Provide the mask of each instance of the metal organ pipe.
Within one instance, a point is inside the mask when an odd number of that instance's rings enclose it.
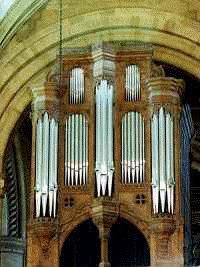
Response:
[[[42,173],[42,198],[43,216],[47,215],[46,214],[47,197],[48,187],[48,178],[49,160],[48,161],[49,153],[49,121],[48,114],[49,113],[45,112],[43,122],[43,141],[42,139],[43,145],[43,149],[42,153],[43,157],[43,163],[42,161],[43,166]]]
[[[140,142],[139,137],[139,119],[138,112],[135,113],[136,117],[136,123],[135,127],[136,131],[135,146],[136,148],[135,161],[136,165],[135,163],[136,177],[136,183],[139,183],[139,140]]]
[[[137,112],[129,112],[124,114],[123,113],[122,122],[122,183],[129,183],[134,184],[134,183],[138,184],[143,183],[144,177],[143,179],[144,171],[143,173],[144,165],[144,121],[141,113]]]
[[[124,180],[126,184],[127,182],[127,172],[128,168],[126,167],[128,167],[127,154],[127,114],[123,115],[125,116],[122,124],[124,124],[123,140],[122,144],[123,142],[124,152],[124,175],[125,179]]]
[[[52,213],[53,199],[54,181],[54,172],[55,156],[54,151],[55,133],[55,121],[53,118],[50,123],[50,145],[49,162],[49,213],[51,218]]]
[[[128,183],[130,183],[131,169],[131,133],[130,118],[130,111],[127,115],[127,120],[128,136],[128,148],[127,146],[128,152]]]
[[[74,113],[69,115],[66,121],[65,152],[65,184],[69,186],[78,186],[87,183],[87,178],[88,156],[88,128],[86,116],[85,114]],[[70,104],[82,104],[84,101],[84,73],[83,69],[79,68],[73,68],[70,74]]]
[[[140,93],[140,69],[138,65],[137,65],[131,64],[133,65],[128,65],[126,68],[126,73],[125,88],[126,86],[125,93],[125,100],[128,101],[139,101],[140,99],[141,94]]]
[[[84,74],[83,69],[79,68],[73,68],[70,74],[70,104],[82,104],[84,100]]]
[[[99,85],[97,85],[96,90],[96,140],[96,170],[97,188],[97,192],[98,196],[102,195],[105,196],[107,191],[110,197],[112,192],[112,188],[113,170],[114,170],[113,163],[113,120],[112,116],[113,94],[113,85],[110,86],[106,80],[101,80]]]
[[[46,111],[43,116],[39,119],[37,123],[36,136],[36,217],[39,217],[42,212],[42,216],[47,216],[47,202],[49,206],[48,209],[50,217],[56,217],[56,205],[57,183],[57,164],[58,142],[58,122],[56,122],[54,118],[50,119],[48,114]],[[42,211],[40,209],[42,203]],[[46,200],[49,199],[49,202]]]
[[[154,213],[159,213],[159,205],[161,208],[161,212],[164,213],[164,212],[173,213],[174,201],[174,188],[175,184],[174,171],[174,150],[173,127],[173,118],[171,113],[166,111],[164,107],[160,107],[158,111],[153,113],[152,122],[152,185],[153,201],[153,205]],[[166,203],[166,197],[167,199],[167,206]]]
[[[82,126],[83,122],[82,115],[81,113],[79,116],[79,156],[78,160],[79,164],[79,168],[80,172],[79,170],[80,184],[84,183],[83,182],[82,179],[82,175],[83,161],[82,154],[83,156],[82,149],[83,151],[82,142],[83,144],[82,140],[83,142],[82,138],[83,140],[82,136],[83,126],[82,128],[83,124]]]
[[[36,217],[39,217],[40,215],[41,198],[42,188],[41,189],[42,181],[42,144],[42,128],[43,124],[41,118],[38,121],[37,125],[36,142]]]
[[[87,177],[88,155],[88,128],[86,116],[85,114],[69,114],[66,123],[66,136],[65,138],[66,142],[65,147],[65,156],[66,160],[65,165],[65,184],[69,186],[87,184]]]
[[[158,213],[158,205],[159,195],[158,197],[159,191],[159,159],[158,142],[158,138],[159,134],[158,131],[159,130],[158,125],[158,114],[156,113],[153,114],[152,123],[152,185],[153,201],[153,205],[154,213]]]
[[[160,189],[161,205],[161,209],[163,213],[164,211],[165,206],[166,188],[166,174],[165,172],[166,168],[165,163],[166,165],[165,156],[165,147],[166,143],[165,128],[165,116],[164,111],[162,106],[159,111],[159,154],[160,180]]]
[[[53,186],[52,188],[54,193],[53,206],[53,214],[54,218],[56,215],[56,211],[57,195],[57,173],[58,165],[57,167],[58,163],[58,122],[55,122],[55,128],[54,132],[55,130],[54,141],[54,156],[55,154],[54,159],[54,177],[52,186]]]

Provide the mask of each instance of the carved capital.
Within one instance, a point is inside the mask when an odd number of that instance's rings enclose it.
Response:
[[[93,76],[96,81],[97,82],[101,80],[106,80],[110,83],[113,83],[115,78],[115,67],[116,69],[115,60],[115,55],[113,51],[112,45],[107,43],[98,43],[92,47],[93,65]]]
[[[119,202],[117,201],[112,200],[103,198],[99,198],[94,200],[92,208],[92,219],[99,229],[100,237],[104,239],[107,238],[108,238],[111,226],[116,222],[118,217],[119,217]]]
[[[156,77],[158,78],[153,78],[145,82],[145,88],[148,99],[149,104],[170,104],[179,105],[180,103],[180,98],[182,95],[184,91],[185,87],[184,81],[182,80],[178,80],[174,78],[164,77]]]
[[[173,234],[176,229],[176,222],[172,219],[174,218],[154,218],[150,228],[152,229],[150,230],[156,234],[156,235],[161,236],[166,236],[166,237],[171,235],[172,234]]]
[[[57,119],[59,118],[60,110],[62,105],[61,104],[60,90],[55,81],[52,81],[40,86],[32,86],[32,94],[33,98],[32,105],[32,115],[34,122],[39,117],[41,117],[44,112],[48,112],[49,116],[54,118]]]

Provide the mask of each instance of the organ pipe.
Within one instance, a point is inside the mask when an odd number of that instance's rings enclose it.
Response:
[[[46,111],[43,116],[39,119],[37,123],[36,136],[36,217],[39,217],[42,212],[42,216],[47,216],[47,202],[48,204],[49,217],[56,217],[56,205],[57,183],[57,164],[58,142],[58,124],[54,118],[50,119]],[[42,211],[40,209],[42,205]],[[49,202],[46,200],[49,199]]]
[[[80,68],[73,68],[70,74],[70,104],[82,104],[84,100],[84,74],[82,69]]]
[[[113,119],[112,115],[113,95],[113,86],[108,84],[107,80],[101,80],[100,84],[96,88],[96,122],[97,120],[96,127],[96,170],[97,188],[97,192],[98,196],[105,196],[107,191],[109,196],[111,196],[112,190],[113,170],[114,172],[113,159]]]
[[[69,186],[87,184],[87,177],[88,155],[88,128],[86,116],[85,114],[77,114],[73,113],[68,115],[66,122],[66,134],[65,141],[66,139],[65,150],[65,184]]]
[[[174,155],[173,122],[173,118],[170,112],[166,111],[164,107],[160,107],[158,111],[153,113],[152,122],[151,121],[152,129],[152,187],[153,203],[153,207],[154,213],[159,213],[159,205],[161,208],[161,212],[164,213],[164,212],[173,213],[174,199]],[[167,199],[167,206],[166,203],[166,197]]]
[[[47,215],[46,214],[47,195],[48,185],[48,167],[49,163],[48,159],[49,153],[49,120],[47,111],[44,115],[43,126],[43,133],[42,137],[43,137],[42,143],[43,147],[42,154],[43,159],[42,164],[42,202],[42,206],[43,216]]]
[[[154,213],[158,213],[158,199],[159,199],[158,195],[159,191],[159,182],[158,165],[159,161],[158,157],[159,153],[158,148],[158,134],[159,136],[158,129],[160,129],[156,126],[158,126],[158,117],[156,113],[153,114],[152,123],[152,183],[153,199],[153,203]]]
[[[40,215],[41,197],[42,187],[41,189],[42,179],[42,152],[41,154],[42,148],[42,129],[43,125],[41,118],[38,120],[37,127],[36,144],[36,217],[39,217]]]
[[[160,167],[159,165],[160,173],[160,188],[161,206],[162,212],[164,212],[165,205],[166,187],[166,176],[165,171],[166,167],[165,154],[166,136],[165,131],[166,133],[165,125],[166,127],[165,120],[165,116],[164,112],[163,107],[161,107],[159,113],[159,159]]]
[[[144,121],[141,113],[137,112],[130,112],[123,114],[122,121],[122,183],[126,184],[128,183],[135,184],[133,183],[139,184],[143,183],[144,155]]]
[[[49,162],[49,213],[51,218],[52,213],[53,197],[53,186],[54,174],[54,170],[55,156],[54,151],[55,133],[55,121],[53,118],[50,123],[50,145]]]
[[[126,73],[125,88],[126,86],[125,93],[125,97],[126,101],[139,101],[140,99],[140,70],[138,65],[133,65],[133,64],[126,67]]]

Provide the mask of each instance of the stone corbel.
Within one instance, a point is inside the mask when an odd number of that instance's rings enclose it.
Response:
[[[35,219],[34,223],[32,225],[32,236],[35,237],[35,241],[38,243],[41,250],[39,258],[39,266],[41,267],[46,266],[50,266],[49,257],[50,245],[50,244],[52,240],[56,235],[57,231],[56,232],[56,227],[55,220],[53,220],[49,218],[41,218],[39,219]],[[48,263],[49,261],[49,264],[46,263]]]

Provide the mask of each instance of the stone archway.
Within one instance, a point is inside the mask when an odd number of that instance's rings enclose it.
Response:
[[[61,252],[60,263],[60,267],[87,266],[89,267],[98,266],[98,265],[100,261],[100,243],[98,230],[96,226],[94,224],[91,219],[88,219],[76,227],[67,238],[64,243]]]
[[[124,219],[120,218],[111,228],[110,232],[109,243],[109,261],[112,267],[123,266],[150,266],[150,250],[146,239],[139,229],[128,221]]]

